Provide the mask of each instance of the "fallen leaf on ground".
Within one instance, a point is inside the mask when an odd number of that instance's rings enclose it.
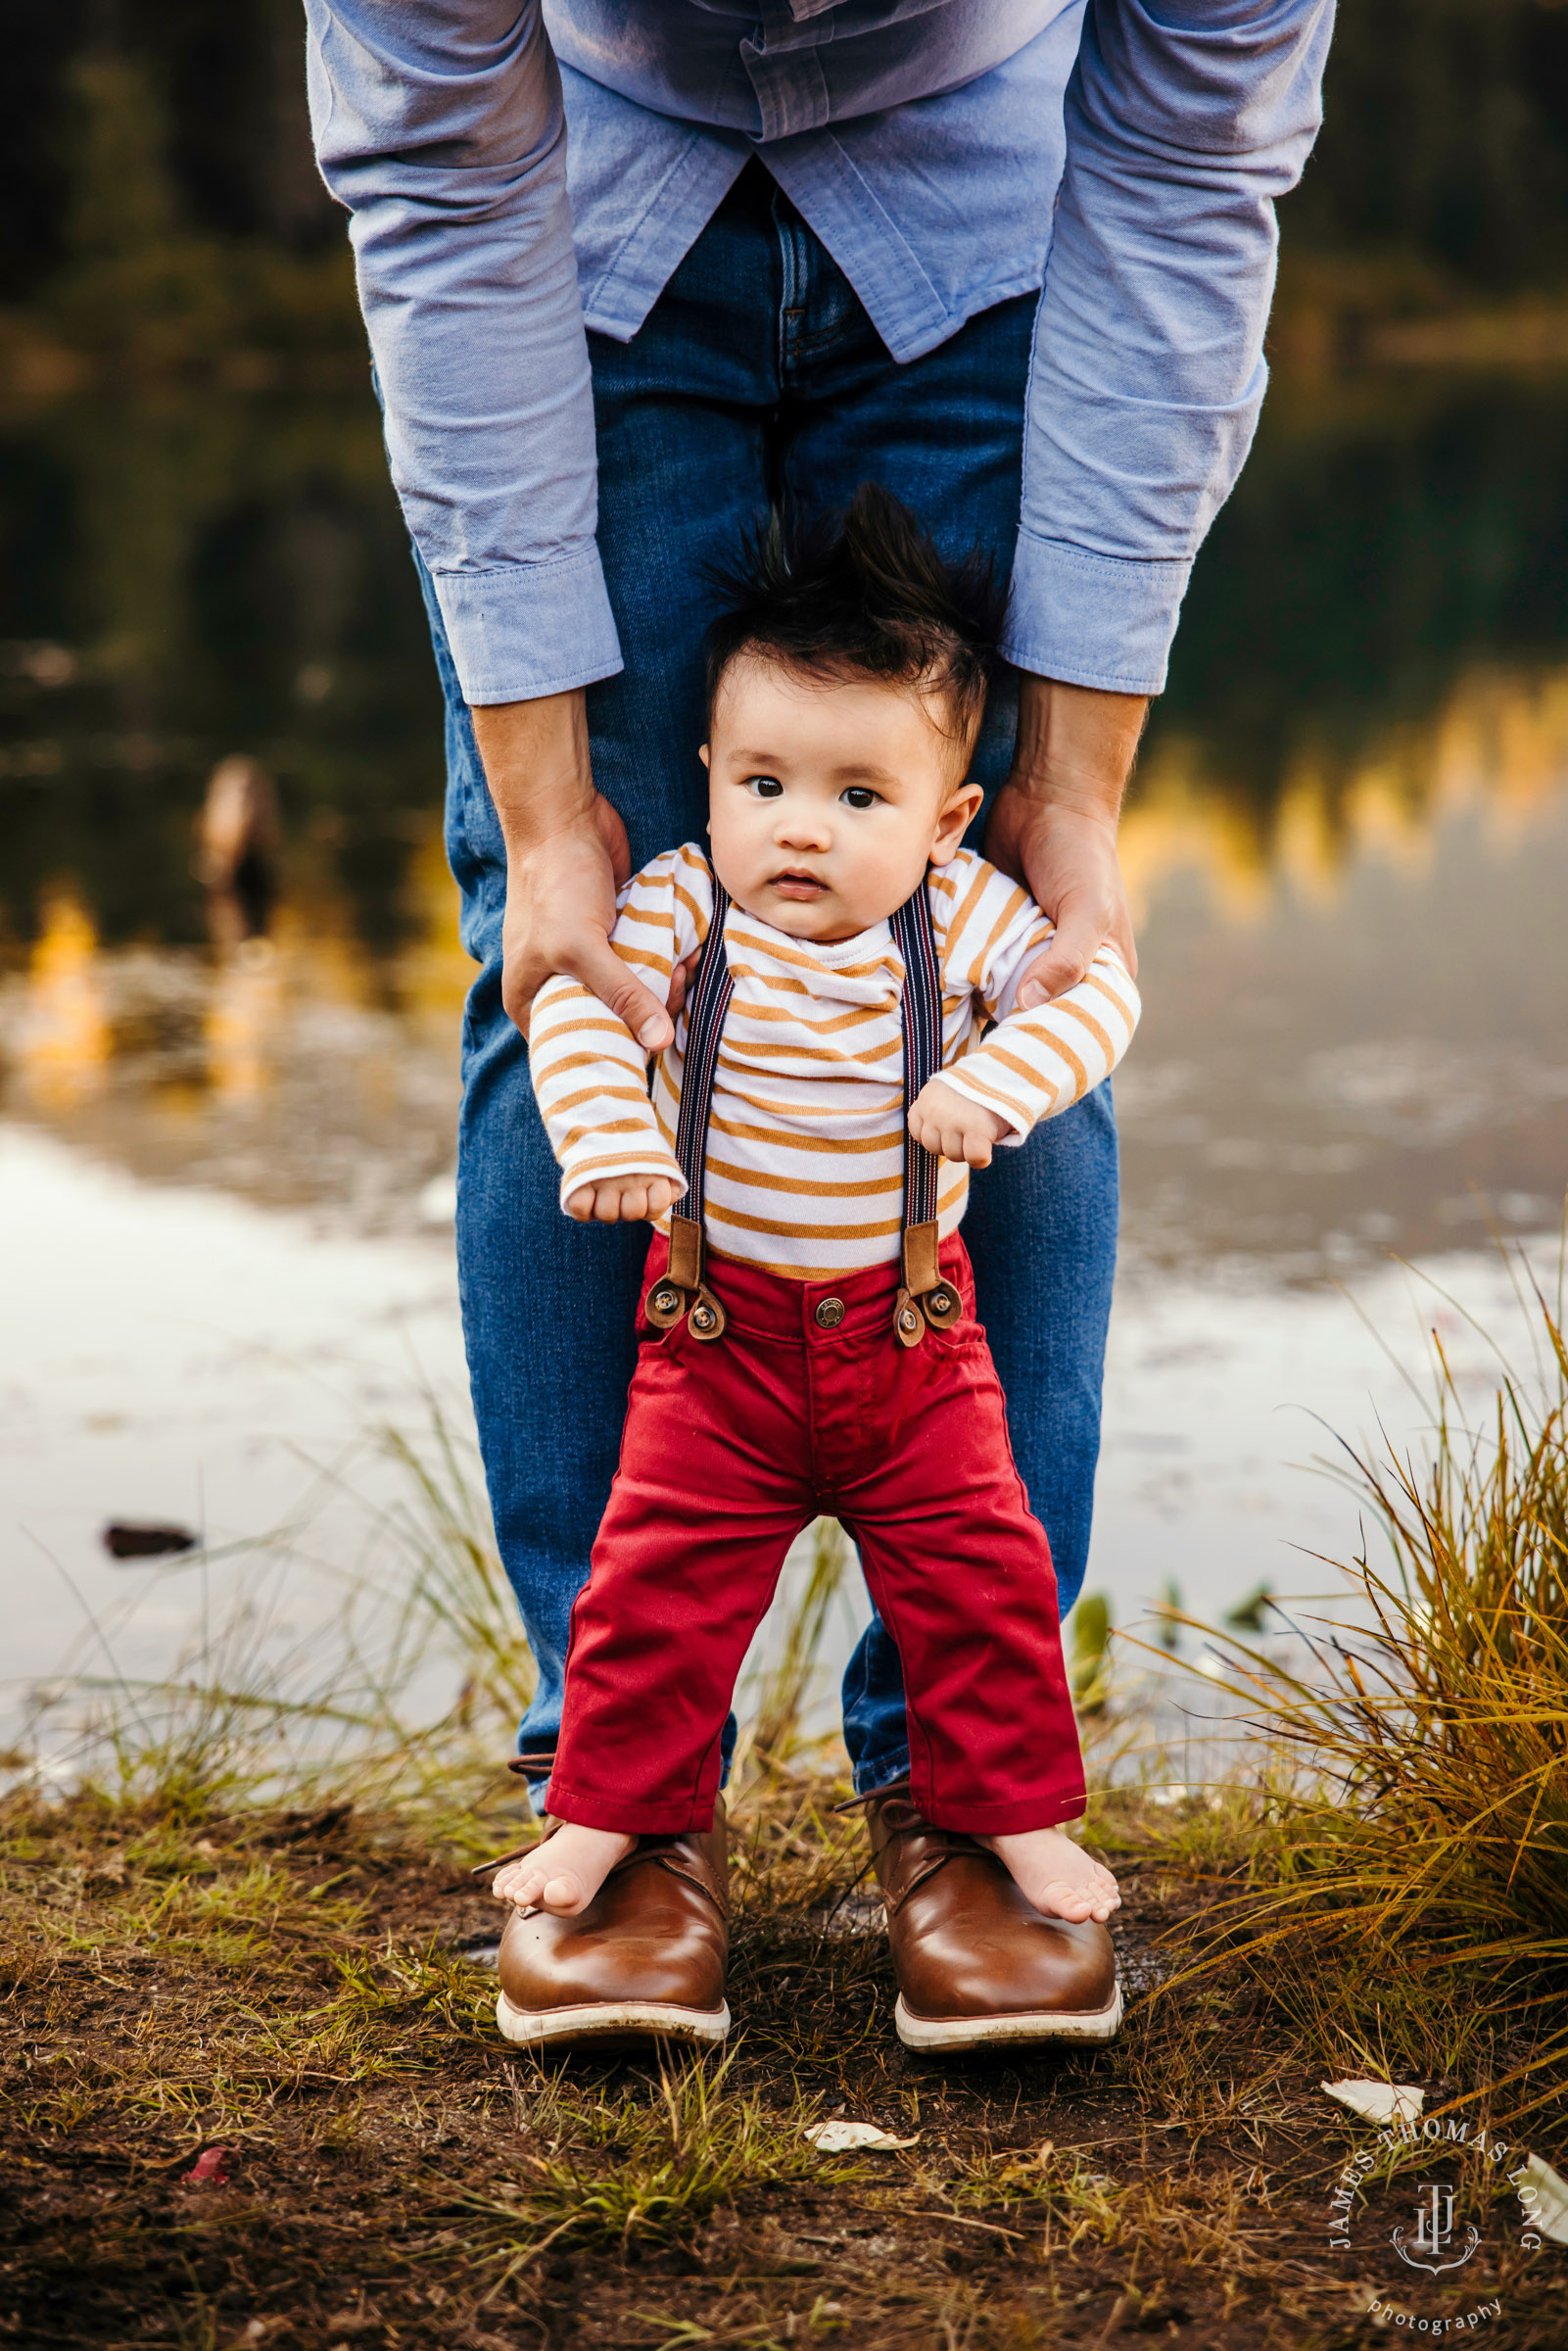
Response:
[[[1568,2244],[1568,2183],[1544,2159],[1532,2155],[1527,2157],[1524,2167],[1525,2179],[1520,2191],[1532,2227],[1542,2235],[1558,2244]]]
[[[228,2165],[231,2149],[218,2145],[204,2150],[192,2168],[182,2179],[182,2184],[189,2186],[224,2185],[228,2180]]]
[[[1396,2085],[1367,2080],[1348,2080],[1335,2083],[1320,2083],[1322,2091],[1364,2120],[1378,2124],[1386,2124],[1392,2121],[1412,2122],[1422,2113],[1425,2091],[1419,2087]]]
[[[833,2119],[807,2127],[804,2135],[822,2153],[833,2153],[851,2150],[894,2150],[912,2146],[918,2142],[919,2134],[907,2138],[898,2137],[872,2124],[839,2119]]]

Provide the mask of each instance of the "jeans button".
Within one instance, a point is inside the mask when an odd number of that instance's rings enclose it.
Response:
[[[831,1296],[820,1301],[815,1310],[815,1321],[824,1330],[835,1328],[843,1319],[845,1309],[842,1301],[836,1297]]]

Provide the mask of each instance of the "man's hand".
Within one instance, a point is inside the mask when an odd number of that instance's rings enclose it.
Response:
[[[656,1221],[673,1203],[677,1188],[668,1178],[630,1175],[587,1184],[571,1194],[566,1203],[567,1214],[577,1221],[611,1223],[632,1221]]]
[[[1013,768],[992,805],[983,844],[989,860],[1023,885],[1057,927],[1055,938],[1024,975],[1016,1001],[1024,1011],[1064,992],[1083,979],[1101,945],[1109,940],[1136,976],[1136,950],[1116,845],[1117,821],[1148,707],[1147,697],[1110,694],[1026,675],[1022,682],[1019,733]]]
[[[502,1000],[509,1017],[526,1033],[531,1001],[547,978],[561,972],[579,980],[626,1024],[645,1049],[656,1052],[671,1041],[674,1027],[664,1006],[623,964],[609,943],[617,888],[631,874],[629,843],[621,818],[593,786],[583,696],[581,689],[536,700],[472,709],[475,735],[507,850],[507,886],[503,932]]]
[[[1008,1123],[995,1113],[975,1105],[936,1077],[923,1086],[908,1114],[907,1126],[914,1140],[935,1156],[980,1169],[990,1164],[994,1146],[1013,1131]]]

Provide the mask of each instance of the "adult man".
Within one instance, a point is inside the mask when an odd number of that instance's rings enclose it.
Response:
[[[1261,397],[1275,197],[1295,182],[1314,135],[1333,0],[308,0],[312,112],[324,176],[349,209],[396,479],[415,541],[448,704],[449,845],[479,976],[465,1025],[457,1240],[470,1368],[497,1529],[541,1669],[523,1750],[546,1751],[557,1724],[567,1622],[614,1466],[642,1235],[562,1221],[514,1025],[552,970],[581,978],[654,1046],[669,1018],[607,948],[616,880],[701,826],[699,645],[709,606],[703,559],[774,496],[835,504],[872,477],[913,505],[950,552],[981,541],[1014,570],[1007,652],[1021,675],[1017,704],[1000,696],[973,772],[987,787],[986,852],[1024,880],[1060,928],[1032,984],[1053,995],[1077,981],[1104,937],[1133,953],[1114,849],[1117,811],[1197,547],[1243,462]],[[1103,1091],[1045,1128],[977,1183],[968,1228],[980,1304],[1009,1400],[1015,1449],[1070,1606],[1086,1555],[1115,1240],[1115,1135]],[[705,1902],[720,1862],[690,1846],[622,1872],[592,1968],[574,1944],[537,1997],[589,2006],[647,1966],[644,1925],[675,1873]],[[845,1676],[845,1730],[861,1792],[896,1789],[908,1767],[897,1655],[875,1622]],[[1008,1984],[953,1997],[1008,2001]]]

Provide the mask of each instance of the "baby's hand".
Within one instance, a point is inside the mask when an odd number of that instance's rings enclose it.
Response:
[[[1007,1122],[997,1114],[976,1106],[935,1077],[923,1087],[909,1113],[907,1123],[911,1136],[928,1152],[954,1162],[966,1162],[973,1167],[989,1166],[995,1145],[1013,1130]]]
[[[609,1223],[625,1221],[657,1220],[671,1205],[675,1197],[675,1187],[667,1178],[629,1174],[586,1185],[569,1195],[566,1213],[578,1222],[594,1221]]]

